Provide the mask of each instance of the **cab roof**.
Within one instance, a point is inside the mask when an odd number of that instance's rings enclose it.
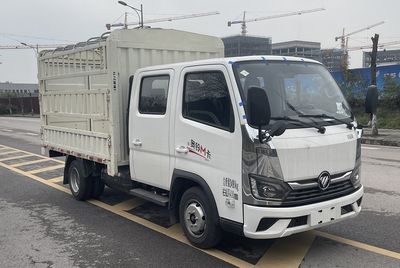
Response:
[[[176,63],[150,66],[139,69],[141,71],[148,71],[157,69],[176,68],[190,66],[203,65],[207,65],[220,64],[227,65],[232,64],[236,62],[251,61],[279,61],[286,62],[284,61],[297,62],[303,62],[321,64],[320,62],[311,59],[296,57],[288,56],[264,55],[259,55],[257,56],[244,56],[238,57],[216,58],[208,59]]]

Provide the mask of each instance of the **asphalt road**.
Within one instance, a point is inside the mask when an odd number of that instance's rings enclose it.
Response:
[[[262,266],[276,267],[280,264],[285,266],[318,267],[400,267],[400,148],[372,146],[362,146],[362,179],[365,189],[362,211],[358,217],[320,229],[321,233],[312,232],[288,238],[269,241],[255,241],[227,235],[217,250],[201,251],[190,246],[177,234],[136,219],[137,215],[151,221],[159,221],[163,212],[152,206],[143,205],[131,210],[132,215],[109,208],[120,207],[128,201],[125,195],[108,189],[100,201],[86,202],[76,202],[58,182],[63,169],[55,169],[60,163],[53,162],[45,167],[46,171],[31,175],[29,170],[41,169],[46,161],[19,167],[18,170],[12,167],[22,162],[18,157],[28,153],[40,154],[39,119],[0,117],[0,159],[0,257],[1,267],[102,267],[106,266],[133,267],[201,267]],[[7,154],[8,147],[27,151]],[[34,161],[35,156],[26,156],[25,161]],[[15,160],[1,161],[13,155]],[[54,184],[39,178],[53,179]],[[152,212],[159,216],[152,218]]]

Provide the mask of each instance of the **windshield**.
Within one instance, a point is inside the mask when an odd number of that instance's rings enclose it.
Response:
[[[248,62],[237,62],[233,65],[234,71],[245,108],[246,106],[248,89],[252,87],[259,87],[265,90],[269,99],[272,119],[277,118],[294,118],[299,119],[305,122],[318,121],[321,125],[340,124],[340,122],[327,118],[322,117],[318,118],[305,118],[300,115],[324,115],[347,121],[351,121],[352,115],[348,105],[339,88],[329,72],[324,67],[319,64],[303,62],[281,61],[252,61]]]

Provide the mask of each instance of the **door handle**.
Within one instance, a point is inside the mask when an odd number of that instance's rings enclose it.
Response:
[[[185,154],[189,152],[188,148],[185,146],[180,146],[176,148],[176,152],[181,153],[185,153]]]
[[[141,143],[140,139],[134,139],[136,140],[132,141],[132,144],[135,146],[139,146],[137,147],[142,146],[142,141]]]

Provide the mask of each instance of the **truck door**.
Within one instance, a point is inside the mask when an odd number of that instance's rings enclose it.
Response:
[[[219,216],[228,219],[238,222],[243,222],[242,210],[241,169],[242,150],[241,129],[231,81],[224,65],[207,65],[185,68],[180,76],[177,98],[174,134],[175,166],[176,171],[182,170],[193,174],[205,180],[212,192],[219,212]]]
[[[170,171],[170,153],[169,148],[170,144],[169,140],[170,120],[170,103],[173,80],[173,70],[163,70],[139,73],[135,79],[141,83],[135,83],[134,92],[134,98],[130,112],[131,121],[129,131],[131,176],[135,180],[161,188],[168,189],[171,176]]]

